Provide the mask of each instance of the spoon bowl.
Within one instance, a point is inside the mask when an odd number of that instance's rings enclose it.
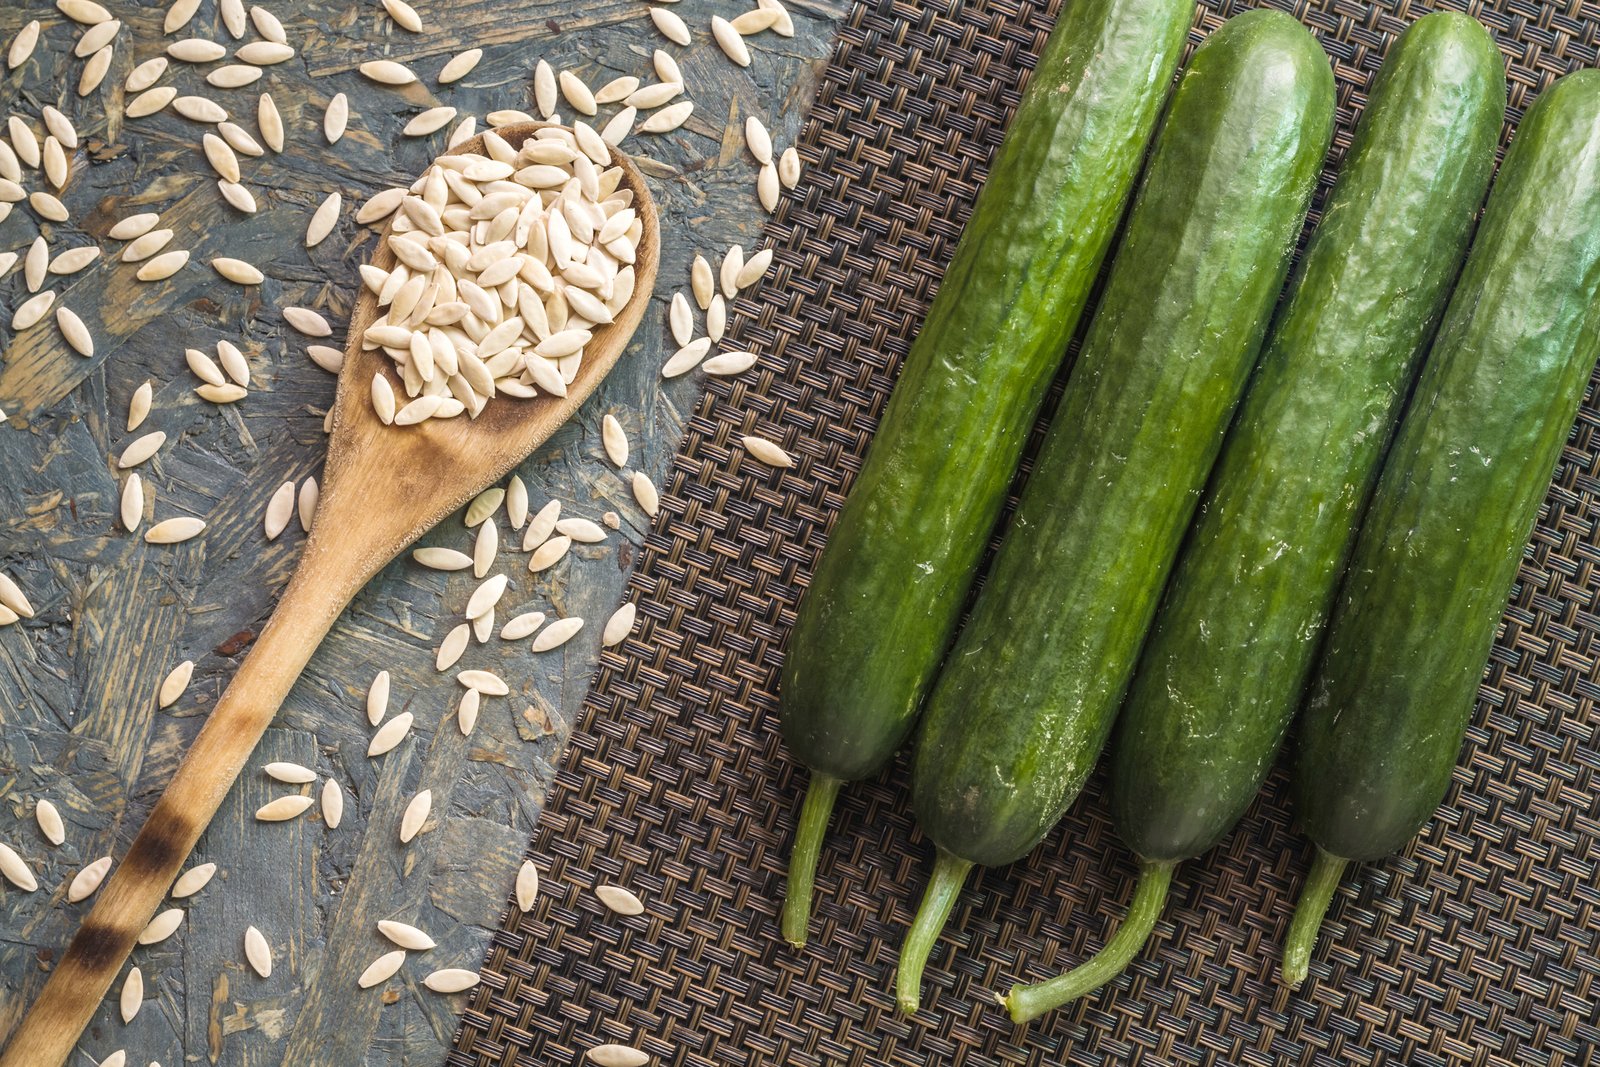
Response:
[[[364,285],[348,326],[347,349],[334,403],[329,448],[314,525],[294,574],[271,617],[135,838],[0,1057],[0,1067],[57,1067],[64,1063],[149,920],[317,646],[349,601],[373,575],[421,535],[500,479],[563,425],[615,366],[649,304],[656,278],[660,245],[658,215],[641,175],[628,159],[611,149],[643,230],[636,251],[634,292],[612,323],[596,327],[566,396],[495,397],[477,417],[432,418],[411,426],[385,425],[372,407],[371,381],[380,372],[398,383],[394,365],[380,350],[363,350],[362,336],[379,314],[376,296]],[[495,132],[517,149],[545,123],[499,127]],[[387,271],[395,261],[386,239],[379,242],[373,264]],[[454,153],[484,153],[482,136],[464,142]]]

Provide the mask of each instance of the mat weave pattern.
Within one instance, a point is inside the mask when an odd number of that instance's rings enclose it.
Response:
[[[878,0],[858,5],[846,21],[802,139],[807,177],[783,202],[769,234],[778,252],[766,285],[737,302],[735,336],[763,356],[755,373],[712,382],[693,416],[631,586],[641,621],[630,641],[605,653],[531,848],[544,884],[531,914],[508,910],[447,1062],[455,1067],[573,1064],[594,1044],[622,1041],[672,1065],[1087,1065],[1138,1064],[1566,1066],[1600,1061],[1600,723],[1596,658],[1600,650],[1600,408],[1583,408],[1526,558],[1450,797],[1405,855],[1357,870],[1339,892],[1308,985],[1292,996],[1277,984],[1276,960],[1309,854],[1291,825],[1283,772],[1276,772],[1240,828],[1209,856],[1182,866],[1150,946],[1115,986],[1027,1028],[1013,1027],[990,993],[1080,961],[1122,915],[1135,873],[1092,786],[1028,861],[972,879],[927,969],[923,1011],[910,1021],[896,1015],[891,990],[895,954],[931,859],[905,805],[904,765],[844,791],[820,866],[811,946],[795,952],[778,937],[776,910],[802,773],[787,760],[774,723],[776,675],[796,602],[953,246],[1059,0]],[[1556,74],[1595,63],[1600,5],[1498,0],[1465,8],[1492,28],[1510,62],[1512,120]],[[1347,0],[1303,0],[1285,5],[1320,36],[1340,75],[1340,151],[1390,36],[1427,9]],[[798,460],[788,472],[755,463],[738,444],[747,432],[779,440]],[[626,919],[605,911],[591,890],[606,881],[630,886],[647,910]],[[1226,3],[1201,10],[1196,38],[1239,9]]]

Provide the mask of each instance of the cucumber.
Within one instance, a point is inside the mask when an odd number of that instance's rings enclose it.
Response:
[[[928,315],[902,370],[865,462],[817,565],[791,635],[780,684],[782,732],[793,754],[813,771],[796,834],[783,918],[783,935],[796,945],[805,942],[817,855],[840,783],[876,774],[907,737],[951,638],[1037,412],[1091,291],[1176,69],[1194,10],[1194,0],[1074,0],[1053,29]]]
[[[1347,863],[1379,858],[1399,848],[1429,819],[1446,791],[1474,707],[1476,691],[1526,543],[1600,351],[1600,71],[1586,70],[1561,77],[1526,113],[1502,167],[1469,256],[1367,512],[1311,684],[1300,733],[1295,786],[1296,810],[1317,852],[1284,949],[1284,976],[1291,986],[1304,980],[1319,924]]]
[[[1075,797],[1104,743],[1164,583],[1260,346],[1332,131],[1333,79],[1328,59],[1308,32],[1283,12],[1257,10],[1231,19],[1196,51],[1172,98],[1080,357],[986,584],[930,696],[914,758],[913,803],[922,827],[938,846],[935,873],[901,952],[898,1000],[905,1011],[916,1009],[923,963],[972,864],[1006,864],[1032,849]]]
[[[1140,882],[1128,920],[1090,961],[1048,983],[1013,987],[1006,1004],[1019,1023],[1085,994],[1117,975],[1142,947],[1160,913],[1174,865],[1211,849],[1237,821],[1261,785],[1297,708],[1357,525],[1406,395],[1461,264],[1479,206],[1489,185],[1506,99],[1504,63],[1484,27],[1465,15],[1441,11],[1416,21],[1390,48],[1316,230],[1227,439],[1140,659],[1111,744],[1110,804],[1120,835],[1141,859]]]

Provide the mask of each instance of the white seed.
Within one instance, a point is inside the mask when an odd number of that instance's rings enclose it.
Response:
[[[602,645],[606,647],[615,646],[625,639],[632,630],[636,614],[636,605],[629,601],[617,609],[608,620],[602,632]]]
[[[149,258],[171,241],[174,232],[170,229],[155,229],[140,235],[124,247],[120,257],[122,262],[136,262]]]
[[[254,214],[258,208],[254,197],[246,187],[240,184],[218,179],[218,187],[225,200],[236,209],[247,214]]]
[[[305,812],[312,804],[312,798],[304,795],[293,794],[276,798],[257,809],[255,816],[257,820],[267,822],[286,821],[297,817]]]
[[[432,991],[444,994],[461,992],[475,987],[479,982],[479,975],[473,971],[457,968],[447,968],[434,971],[423,979],[423,984]]]
[[[87,865],[77,872],[70,883],[67,892],[68,903],[76,903],[86,899],[96,891],[103,882],[111,867],[114,859],[110,856],[104,856]]]
[[[491,671],[479,670],[466,670],[457,675],[457,681],[464,686],[478,690],[486,695],[495,696],[504,696],[509,694],[509,687],[500,677]]]
[[[752,61],[748,49],[740,35],[728,21],[719,16],[713,16],[711,22],[712,35],[718,45],[727,57],[740,67],[748,67]]]
[[[711,342],[709,337],[701,337],[691,342],[676,352],[662,367],[662,376],[668,378],[677,377],[694,369],[707,355]]]
[[[794,36],[795,30],[792,20],[787,10],[780,0],[757,0],[758,9],[774,11],[777,17],[772,27],[773,31],[780,36],[789,38]]]
[[[48,268],[50,274],[64,275],[75,273],[93,262],[99,255],[99,248],[93,245],[86,245],[64,251],[51,260]]]
[[[173,108],[182,116],[196,122],[211,124],[219,123],[229,118],[226,110],[210,99],[199,96],[179,96],[172,101]]]
[[[119,1004],[120,1016],[125,1024],[130,1023],[139,1012],[143,1001],[143,977],[139,966],[132,966],[124,981],[119,996]]]
[[[0,842],[0,874],[18,888],[26,892],[34,892],[38,887],[37,880],[32,871],[18,853],[4,842]]]
[[[549,119],[554,115],[557,102],[557,80],[553,69],[545,60],[541,59],[536,64],[534,79],[534,91],[536,106],[542,118]]]
[[[264,773],[275,780],[288,784],[308,784],[317,780],[317,773],[311,769],[297,763],[286,761],[276,761],[266,764],[263,768]]]
[[[629,106],[622,109],[607,122],[600,131],[600,137],[604,144],[614,147],[620,145],[632,130],[637,114],[637,108]]]
[[[442,106],[428,109],[414,116],[401,131],[404,136],[425,136],[436,132],[455,118],[457,112],[454,107]]]
[[[121,220],[111,227],[107,235],[111,239],[123,241],[133,240],[149,232],[160,219],[157,213],[150,212],[131,215]]]
[[[771,163],[761,167],[757,180],[757,191],[758,199],[764,209],[769,213],[774,212],[778,203],[780,195],[780,184],[776,168]]]
[[[618,420],[608,412],[602,419],[602,439],[605,452],[612,463],[619,468],[626,466],[629,453],[629,444],[626,434]]]
[[[246,16],[242,0],[219,0],[218,5],[219,14],[224,25],[231,36],[236,40],[242,38],[247,28]]]
[[[408,804],[403,813],[400,828],[400,839],[403,844],[408,843],[420,832],[430,813],[432,800],[431,790],[424,789],[415,795]],[[403,947],[432,947],[431,941],[427,946],[403,945]],[[384,929],[381,922],[380,930]]]
[[[238,385],[248,387],[250,380],[250,374],[248,364],[241,350],[231,342],[226,340],[218,340],[217,347],[219,362],[226,374]]]
[[[263,7],[257,6],[252,6],[249,11],[250,20],[254,25],[258,34],[267,40],[282,44],[287,42],[286,33],[281,23],[275,15]]]
[[[322,369],[336,375],[342,370],[344,355],[342,350],[324,345],[311,345],[307,347],[307,355]],[[329,417],[331,418],[332,412],[330,408]]]
[[[49,256],[49,247],[43,236],[35,237],[24,257],[24,277],[25,283],[30,292],[37,292],[43,284],[48,270]]]
[[[594,94],[583,81],[570,71],[562,70],[559,75],[558,82],[562,94],[571,106],[581,114],[591,116],[596,114],[597,110]]]
[[[514,530],[520,530],[528,519],[529,500],[527,488],[520,476],[512,475],[506,487],[505,506],[509,523]]]
[[[245,957],[251,968],[263,979],[271,976],[273,965],[273,959],[270,947],[265,937],[253,924],[246,928],[243,941]]]
[[[658,48],[652,54],[652,63],[657,76],[661,81],[683,83],[684,79],[681,69],[675,59],[665,51]]]
[[[36,803],[35,812],[36,820],[44,837],[53,845],[58,846],[65,842],[65,826],[59,811],[53,803],[47,799],[41,799]]]
[[[358,979],[358,985],[364,989],[383,983],[396,973],[405,960],[406,952],[402,949],[397,949],[381,956],[372,962],[363,972]]]
[[[730,21],[731,27],[742,36],[756,34],[774,26],[778,20],[779,16],[776,10],[760,7],[743,12]]]
[[[396,412],[396,398],[391,385],[386,376],[381,371],[374,375],[371,388],[371,395],[375,411],[381,422],[388,426],[394,423]]]
[[[458,727],[463,736],[470,736],[475,726],[480,708],[481,692],[475,689],[467,689],[463,694],[458,704],[457,715]]]
[[[165,940],[172,935],[183,921],[184,913],[181,908],[169,908],[153,917],[136,939],[138,945],[153,945]]]
[[[187,25],[199,8],[199,0],[174,0],[165,14],[163,32],[167,34],[173,33]]]
[[[235,283],[245,285],[260,284],[264,279],[263,273],[252,264],[244,260],[228,257],[216,257],[211,260],[212,267],[225,279]]]
[[[219,366],[206,354],[196,349],[185,349],[186,362],[189,369],[204,382],[212,385],[221,386],[225,384],[225,378]]]
[[[587,519],[573,517],[560,520],[556,525],[557,532],[575,542],[586,543],[599,543],[605,540],[605,531],[597,524]]]
[[[403,712],[384,723],[371,739],[367,751],[368,757],[375,757],[388,752],[398,745],[410,731],[413,721],[413,713]]]
[[[124,483],[120,499],[119,516],[125,529],[130,532],[134,532],[142,521],[144,509],[144,498],[142,480],[136,472],[130,474]]]
[[[492,127],[499,127],[536,121],[534,117],[525,112],[514,109],[501,109],[490,112],[485,116],[487,124]]]
[[[44,140],[42,148],[42,164],[47,179],[51,185],[58,190],[66,185],[69,175],[69,164],[63,147],[55,135],[50,135]]]
[[[649,1062],[650,1057],[645,1053],[630,1046],[612,1043],[591,1047],[586,1053],[586,1057],[598,1067],[641,1067]]]
[[[457,550],[433,546],[415,549],[412,554],[414,560],[428,568],[443,571],[455,571],[471,567],[473,562],[471,557]]]
[[[214,87],[230,89],[244,87],[260,80],[264,73],[261,68],[245,64],[231,64],[209,71],[205,77],[206,82]]]
[[[529,570],[535,574],[551,568],[565,556],[572,542],[567,536],[556,536],[545,541],[534,550],[528,564]]]
[[[673,338],[679,347],[686,345],[693,339],[693,315],[688,301],[681,291],[673,293],[669,313],[669,325]]]
[[[770,247],[759,251],[749,258],[736,273],[734,281],[736,287],[741,290],[752,285],[763,277],[769,267],[773,257],[773,251]]]
[[[566,643],[582,629],[585,620],[575,616],[557,620],[539,632],[530,644],[530,651],[537,653],[552,650]]]
[[[44,219],[57,222],[64,222],[69,218],[69,214],[64,204],[54,195],[39,189],[29,194],[28,201],[31,208]]]
[[[697,253],[693,262],[691,273],[691,286],[696,302],[702,311],[706,310],[716,290],[716,283],[710,266],[703,256]]]
[[[640,79],[633,76],[620,76],[605,84],[599,89],[594,91],[593,96],[596,104],[610,104],[622,101],[636,90],[640,83]]]
[[[125,90],[130,93],[140,93],[154,85],[165,72],[169,64],[166,56],[156,56],[139,64],[129,74],[124,84]]]
[[[688,46],[691,42],[690,32],[683,19],[665,7],[652,7],[649,11],[650,18],[658,31],[671,42],[682,46]]]
[[[539,883],[538,871],[532,860],[525,860],[520,866],[515,885],[515,894],[519,910],[524,913],[531,910],[537,898]]]
[[[459,80],[464,77],[474,69],[481,59],[482,55],[482,49],[474,48],[459,53],[446,63],[439,73],[438,80],[440,84],[449,84]]]
[[[79,354],[88,358],[94,354],[94,346],[92,336],[79,316],[65,306],[58,306],[55,313],[59,330],[69,345]]]
[[[305,246],[309,248],[318,245],[330,234],[337,223],[342,204],[342,196],[337,190],[328,195],[315,211],[308,225],[305,237]]]
[[[155,454],[166,441],[166,434],[162,431],[154,431],[138,438],[126,446],[118,460],[117,466],[121,469],[127,469],[145,462]]]
[[[725,254],[720,267],[719,276],[722,292],[727,299],[734,299],[738,293],[737,278],[744,266],[744,258],[742,246],[735,244],[729,248]]]
[[[220,405],[234,403],[244,398],[247,394],[246,388],[232,383],[220,386],[208,384],[195,388],[196,394],[206,401]]]
[[[22,64],[32,55],[37,43],[40,27],[38,20],[32,20],[23,27],[12,40],[7,53],[7,61],[8,69],[14,69]]]
[[[746,118],[744,130],[747,147],[758,163],[766,165],[773,163],[771,138],[769,132],[758,116],[751,115]]]
[[[403,0],[382,0],[383,6],[392,19],[405,30],[415,33],[421,32],[423,24],[421,18],[415,10]]]
[[[641,508],[647,516],[654,518],[658,513],[660,504],[658,490],[652,481],[643,471],[633,473],[631,484],[635,498]]]
[[[217,865],[211,861],[191,868],[182,874],[174,883],[169,894],[176,899],[183,899],[194,895],[204,888],[216,873]]]
[[[448,670],[460,659],[466,648],[471,635],[470,627],[466,624],[460,624],[452,629],[442,642],[436,654],[436,670],[440,672]]]
[[[33,618],[35,613],[31,603],[16,582],[3,572],[0,572],[0,605],[4,605],[23,618]]]
[[[165,709],[180,699],[191,682],[195,665],[192,660],[184,660],[173,668],[163,680],[158,690],[158,708]]]
[[[336,779],[328,778],[324,783],[321,793],[321,810],[325,825],[330,829],[337,829],[342,819],[344,808],[344,794]]]
[[[397,62],[388,60],[379,60],[362,63],[359,68],[361,74],[374,81],[384,85],[397,86],[409,84],[417,80],[415,75],[409,68]]]
[[[286,529],[294,511],[295,495],[295,482],[289,481],[281,484],[269,500],[264,516],[264,534],[269,541],[274,540]]]
[[[311,309],[295,306],[288,306],[281,311],[286,322],[297,331],[308,337],[329,337],[332,332],[331,326],[321,314]]]
[[[341,91],[331,98],[324,111],[323,124],[325,138],[330,145],[340,140],[346,131],[349,115],[348,97]]]
[[[671,104],[656,111],[639,126],[640,133],[667,133],[683,125],[693,111],[694,105],[692,101],[686,100]],[[664,10],[660,8],[654,8],[652,14]]]
[[[770,466],[781,468],[792,468],[794,464],[793,458],[780,446],[766,438],[754,435],[745,435],[741,439],[746,450],[756,459]]]
[[[125,1050],[119,1049],[113,1052],[100,1062],[99,1067],[126,1067],[127,1060]],[[152,1061],[153,1067],[159,1067],[159,1065]]]
[[[507,622],[500,632],[500,637],[505,640],[520,640],[531,635],[542,625],[545,619],[545,613],[535,611],[521,614]]]
[[[466,140],[474,136],[476,131],[476,117],[469,115],[456,125],[447,139],[447,147],[453,149]]]
[[[170,277],[187,264],[190,254],[186,249],[161,253],[143,264],[135,274],[140,281],[159,281]]]
[[[285,142],[285,129],[281,115],[270,93],[262,93],[258,101],[258,127],[266,143],[274,152],[282,153]]]
[[[85,97],[92,93],[101,85],[109,69],[113,54],[113,46],[107,45],[93,54],[84,65],[77,87],[77,94],[81,97]]]
[[[500,507],[505,495],[505,490],[500,487],[490,487],[477,495],[469,505],[464,516],[464,524],[470,529],[489,519]]]
[[[367,692],[365,705],[368,723],[375,726],[381,722],[387,712],[391,688],[391,679],[388,670],[382,670],[376,674]]]
[[[629,95],[626,101],[628,105],[641,110],[650,110],[661,106],[683,93],[684,85],[676,80],[645,85]]]
[[[235,51],[234,58],[243,63],[259,66],[273,65],[287,61],[295,55],[295,49],[289,45],[271,41],[263,40],[248,43]]]
[[[625,888],[616,885],[602,884],[594,889],[595,894],[606,908],[619,915],[629,916],[641,914],[645,910],[643,904],[637,896]]]
[[[132,118],[146,117],[160,111],[173,102],[177,95],[176,88],[169,86],[159,86],[142,92],[126,104],[124,110],[127,117]]]
[[[14,331],[26,330],[38,323],[48,311],[55,301],[55,295],[53,291],[46,290],[24,301],[17,309],[12,318],[11,327]]]
[[[425,951],[436,947],[436,942],[422,930],[412,925],[392,920],[378,920],[377,927],[379,933],[398,947],[416,951]]]
[[[208,63],[223,58],[226,54],[226,48],[221,44],[202,38],[188,38],[175,41],[167,47],[166,53],[170,58],[189,63]]]
[[[480,526],[475,540],[473,558],[474,577],[483,578],[492,566],[497,556],[499,539],[496,525],[492,522],[487,522]]]
[[[503,596],[508,584],[508,577],[503,574],[497,574],[483,581],[470,598],[464,615],[469,621],[477,618],[494,608]]]
[[[706,328],[707,336],[714,345],[721,342],[725,333],[726,325],[726,303],[721,293],[717,293],[713,297],[709,307],[706,312]]]
[[[303,532],[310,533],[312,528],[316,511],[320,496],[320,490],[317,480],[313,477],[308,477],[301,484],[298,496],[297,507],[297,516]]]

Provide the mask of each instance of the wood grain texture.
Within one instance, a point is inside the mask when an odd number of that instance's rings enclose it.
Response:
[[[246,217],[224,204],[198,146],[203,127],[170,113],[126,122],[120,114],[127,71],[165,48],[161,7],[107,3],[123,24],[106,84],[86,99],[77,98],[76,28],[43,2],[0,8],[0,43],[36,17],[44,28],[32,59],[0,77],[0,105],[33,121],[46,102],[72,115],[82,138],[64,194],[71,220],[42,226],[53,250],[98,242],[102,259],[54,287],[96,337],[94,358],[72,354],[49,321],[19,336],[0,329],[0,564],[31,596],[38,617],[0,630],[0,832],[41,876],[38,893],[0,890],[0,1035],[9,1034],[89,905],[64,902],[71,875],[100,854],[121,854],[273,607],[304,541],[296,525],[270,544],[260,530],[266,500],[281,482],[320,473],[333,378],[314,367],[276,309],[291,304],[318,308],[335,324],[337,345],[375,236],[350,217],[369,193],[413,176],[443,147],[446,133],[403,139],[398,131],[416,111],[442,102],[479,117],[499,107],[532,111],[527,79],[540,56],[598,86],[623,72],[650,79],[650,50],[662,45],[680,61],[697,112],[676,135],[629,139],[663,214],[662,282],[627,357],[575,420],[520,469],[535,508],[555,496],[576,516],[618,512],[623,529],[535,577],[501,511],[499,569],[513,576],[500,621],[526,608],[585,616],[590,625],[562,650],[533,656],[522,643],[474,644],[460,665],[495,668],[513,684],[511,697],[486,699],[475,734],[463,739],[453,721],[460,686],[433,671],[433,649],[458,620],[474,581],[469,573],[437,574],[404,560],[386,567],[356,598],[309,665],[192,858],[220,865],[174,938],[134,954],[145,975],[147,1003],[130,1026],[102,1004],[81,1047],[95,1059],[126,1046],[131,1062],[350,1064],[440,1061],[462,999],[424,991],[420,978],[440,966],[476,967],[498,918],[637,543],[648,523],[627,486],[632,468],[661,479],[700,386],[694,376],[663,384],[657,370],[671,350],[665,307],[697,249],[713,259],[734,241],[755,248],[763,221],[740,131],[745,114],[759,113],[782,148],[793,141],[842,4],[793,5],[797,37],[753,39],[754,65],[741,72],[718,52],[705,26],[726,7],[690,0],[675,6],[696,35],[691,49],[665,45],[639,3],[417,6],[427,24],[421,36],[400,31],[376,5],[270,4],[301,52],[246,90],[209,89],[201,69],[175,63],[160,82],[216,98],[253,134],[257,92],[270,89],[289,130],[286,153],[241,161],[261,211]],[[201,539],[175,546],[149,546],[116,524],[127,398],[148,378],[157,398],[144,430],[164,429],[170,441],[142,470],[153,519],[195,513],[211,524]],[[258,767],[284,758],[338,778],[348,797],[342,827],[328,832],[317,815],[267,827],[252,818],[257,806],[296,788],[269,781]],[[170,282],[139,284],[104,234],[119,216],[154,209],[194,258]],[[252,363],[251,396],[222,409],[195,398],[182,350],[235,341]],[[440,947],[414,956],[386,987],[358,992],[354,977],[387,947],[374,932],[378,918],[400,918],[429,930]],[[379,760],[366,758],[365,687],[380,668],[394,675],[391,711],[417,715],[414,738]],[[353,73],[360,62],[385,56],[412,64],[423,82],[396,91]],[[332,237],[308,252],[302,238],[312,210],[337,187],[346,210]],[[398,815],[418,788],[434,789],[431,825],[407,848],[398,845]],[[221,282],[205,262],[218,254],[250,259],[269,276],[261,287]],[[609,411],[632,440],[630,471],[618,472],[603,457],[599,425]],[[198,665],[188,694],[159,712],[153,695],[169,668],[188,657]],[[277,962],[269,980],[243,964],[243,930],[252,923],[266,933]],[[351,98],[350,132],[331,148],[320,132],[325,101],[341,90]],[[460,48],[484,46],[484,61],[459,84],[438,87],[432,76]],[[50,848],[32,820],[38,798],[54,800],[69,824],[66,844]],[[25,207],[0,224],[0,251],[24,250],[40,227]],[[472,536],[454,516],[422,542],[471,550]],[[209,2],[180,35],[230,40]],[[0,323],[26,296],[18,269],[0,281]]]

